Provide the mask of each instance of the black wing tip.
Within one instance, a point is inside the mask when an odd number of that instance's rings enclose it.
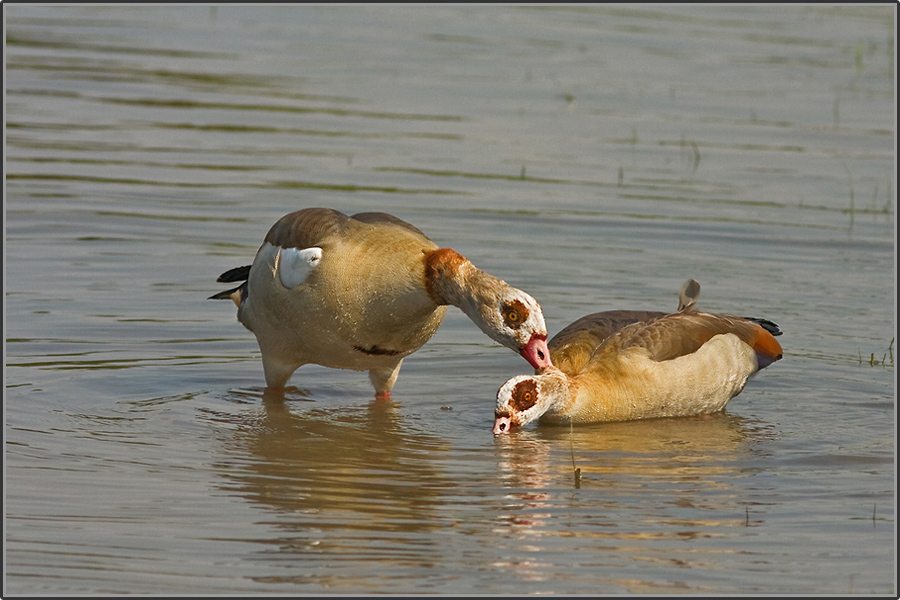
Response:
[[[221,300],[228,299],[234,301],[239,306],[247,299],[247,285],[245,281],[240,286],[217,293],[207,298],[210,300]],[[234,297],[237,292],[239,295],[239,300]]]
[[[217,278],[217,282],[224,283],[231,283],[241,281],[245,281],[248,279],[251,265],[247,265],[231,269],[223,273]]]
[[[232,294],[233,294],[240,289],[240,285],[239,287],[217,293],[207,298],[207,299],[212,300],[220,300],[231,299]]]
[[[778,325],[771,321],[766,319],[754,317],[745,317],[747,320],[752,321],[758,324],[762,327],[772,335],[777,337],[783,334],[783,332]]]

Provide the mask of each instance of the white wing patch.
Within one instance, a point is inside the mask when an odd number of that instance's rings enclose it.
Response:
[[[284,287],[291,289],[303,283],[311,271],[318,265],[323,253],[320,247],[311,247],[300,250],[296,248],[279,248],[275,263],[279,278]]]

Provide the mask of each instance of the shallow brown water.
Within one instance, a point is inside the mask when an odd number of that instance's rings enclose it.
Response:
[[[6,594],[600,593],[707,594],[895,593],[895,120],[894,7],[382,7],[54,7],[6,5],[5,466]],[[365,374],[307,366],[295,373],[287,403],[264,396],[258,349],[228,303],[206,301],[220,272],[249,262],[272,221],[306,205],[391,212],[540,300],[551,334],[585,313],[616,308],[669,310],[688,276],[701,281],[703,309],[767,317],[782,326],[785,359],[758,375],[723,413],[706,417],[563,428],[531,427],[496,439],[490,434],[494,392],[508,377],[528,370],[522,359],[493,343],[454,308],[433,340],[406,361],[391,403],[375,403]]]

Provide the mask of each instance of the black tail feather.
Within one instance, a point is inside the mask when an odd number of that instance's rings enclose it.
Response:
[[[746,319],[757,323],[767,331],[774,336],[782,335],[783,332],[780,329],[778,325],[771,321],[766,319],[754,317],[745,317]]]
[[[237,303],[233,295],[238,291],[240,294],[240,300],[241,304],[247,297],[247,286],[245,282],[239,286],[213,295],[206,299],[226,299],[235,301]]]
[[[231,283],[232,282],[245,281],[248,279],[251,266],[247,265],[231,269],[223,273],[217,278],[217,282]]]

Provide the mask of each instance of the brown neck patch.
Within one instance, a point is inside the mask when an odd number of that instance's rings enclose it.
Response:
[[[425,278],[424,282],[427,293],[438,305],[445,305],[450,303],[442,295],[442,283],[457,276],[462,266],[469,261],[451,248],[441,248],[433,251],[424,251]]]

